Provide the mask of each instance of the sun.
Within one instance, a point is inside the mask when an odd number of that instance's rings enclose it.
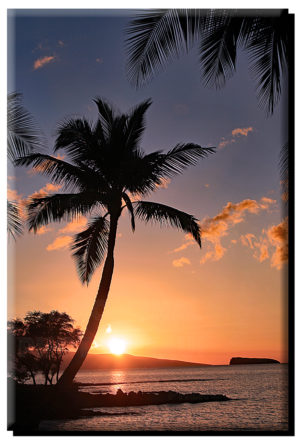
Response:
[[[124,353],[126,349],[127,343],[124,339],[112,337],[108,340],[107,344],[112,354],[119,355],[123,354]]]

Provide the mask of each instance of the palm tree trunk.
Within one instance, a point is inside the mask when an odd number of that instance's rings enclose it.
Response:
[[[101,279],[98,291],[92,311],[83,337],[79,346],[76,352],[68,366],[64,371],[57,384],[67,386],[71,385],[73,380],[85,359],[91,346],[98,329],[103,313],[110,287],[114,266],[114,248],[116,239],[117,227],[119,215],[112,214],[110,220],[110,230],[109,234],[107,256],[104,265]]]

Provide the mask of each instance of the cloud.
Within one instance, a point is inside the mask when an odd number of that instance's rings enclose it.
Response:
[[[249,127],[247,128],[236,128],[231,131],[231,136],[226,137],[222,137],[220,143],[218,144],[218,148],[221,149],[228,145],[236,142],[237,141],[235,138],[231,138],[234,137],[247,136],[249,132],[251,132],[253,131],[253,127]]]
[[[235,141],[235,139],[227,139],[227,140],[224,138],[223,137],[221,141],[218,145],[218,148],[221,149],[230,144],[234,143]]]
[[[271,266],[281,270],[282,265],[288,261],[288,218],[286,217],[280,224],[272,226],[268,229],[267,234],[270,244],[275,247],[275,251],[272,256],[271,261]]]
[[[261,202],[261,206],[263,209],[267,209],[271,204],[275,204],[276,202],[276,200],[266,197],[262,197]]]
[[[257,237],[254,234],[248,233],[249,234],[241,235],[241,241],[244,246],[249,246],[252,250],[253,248],[253,241],[251,241]]]
[[[171,251],[171,253],[174,253],[179,252],[186,249],[188,247],[192,245],[195,245],[196,243],[192,236],[190,234],[186,234],[184,237],[185,241],[186,239],[187,241],[183,243],[183,244]]]
[[[263,229],[261,234],[258,238],[253,234],[248,234],[240,236],[241,243],[253,251],[253,257],[260,262],[270,258],[271,266],[277,269],[281,269],[283,264],[288,261],[288,221],[286,217],[280,224],[271,226],[267,230]]]
[[[55,60],[55,56],[44,56],[46,57],[37,58],[39,59],[35,60],[33,67],[35,71],[36,70],[39,69],[46,65]]]
[[[232,135],[233,136],[237,136],[241,135],[246,136],[248,135],[248,133],[253,131],[253,127],[250,127],[246,128],[237,128],[231,131]]]
[[[87,224],[87,218],[83,216],[81,216],[76,219],[75,219],[59,230],[59,233],[74,233],[79,232],[83,230]]]
[[[172,264],[173,264],[174,267],[183,267],[185,265],[190,265],[191,263],[189,259],[185,257],[181,257],[181,258],[173,260]]]
[[[22,198],[22,194],[21,196],[16,190],[8,188],[7,191],[7,199],[10,201],[15,201],[19,202]]]
[[[228,248],[224,247],[221,242],[224,237],[228,236],[231,229],[236,225],[244,221],[246,214],[257,214],[262,211],[270,208],[277,201],[270,198],[264,197],[260,200],[246,199],[237,203],[228,202],[223,208],[221,212],[211,218],[207,217],[200,222],[201,234],[202,240],[209,242],[207,251],[200,260],[200,263],[203,264],[207,261],[219,261],[224,255]],[[196,243],[190,234],[186,234],[184,238],[184,242],[178,247],[171,251],[171,253],[175,253],[180,252],[188,248],[189,246],[196,245]],[[252,234],[247,234],[240,237],[244,246],[252,245],[255,236]],[[238,240],[231,240],[231,245],[236,244]]]
[[[59,250],[64,249],[71,243],[72,239],[72,237],[70,236],[59,236],[50,244],[46,247],[47,251]]]
[[[251,199],[246,199],[237,203],[228,202],[223,208],[221,212],[212,218],[205,218],[200,223],[202,234],[202,239],[206,240],[210,243],[210,247],[207,253],[201,258],[200,263],[202,264],[209,260],[214,261],[220,260],[228,249],[222,246],[221,240],[228,235],[230,230],[239,223],[243,222],[247,213],[252,214],[258,214],[260,211],[268,209],[276,200],[266,200],[264,196],[260,201],[258,201]],[[246,234],[243,238],[243,242],[248,245],[252,243],[253,234]]]
[[[44,226],[46,225],[42,226],[36,231],[37,236],[38,235],[44,235],[44,234],[52,231],[52,228],[48,226]]]
[[[51,183],[47,183],[44,187],[30,195],[29,195],[27,199],[29,200],[33,198],[40,198],[49,194],[56,192],[62,188],[62,185],[58,185]]]

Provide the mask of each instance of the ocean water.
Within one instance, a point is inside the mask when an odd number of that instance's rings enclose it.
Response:
[[[84,417],[74,420],[58,420],[44,421],[40,423],[39,429],[43,431],[102,431],[212,431],[259,431],[263,430],[274,431],[283,431],[288,429],[288,366],[284,364],[268,365],[215,366],[194,368],[158,369],[113,371],[106,370],[100,371],[86,371],[78,373],[76,381],[97,384],[81,388],[82,391],[115,393],[120,388],[123,392],[136,391],[150,391],[171,390],[183,393],[197,392],[207,394],[224,394],[233,400],[222,402],[212,402],[196,404],[187,404],[134,407],[104,408],[94,409],[95,412],[99,411],[107,415],[103,416]]]

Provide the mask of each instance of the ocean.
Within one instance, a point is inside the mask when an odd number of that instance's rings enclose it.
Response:
[[[152,391],[171,390],[182,393],[223,394],[233,399],[229,401],[194,404],[168,404],[157,406],[100,408],[93,411],[101,411],[105,416],[84,417],[79,419],[42,421],[39,427],[41,431],[96,431],[174,431],[223,431],[288,431],[288,366],[284,364],[264,365],[213,366],[192,368],[146,369],[86,371],[79,372],[76,379],[77,382],[97,384],[81,388],[82,391],[115,393],[120,388],[123,392],[136,391]]]

